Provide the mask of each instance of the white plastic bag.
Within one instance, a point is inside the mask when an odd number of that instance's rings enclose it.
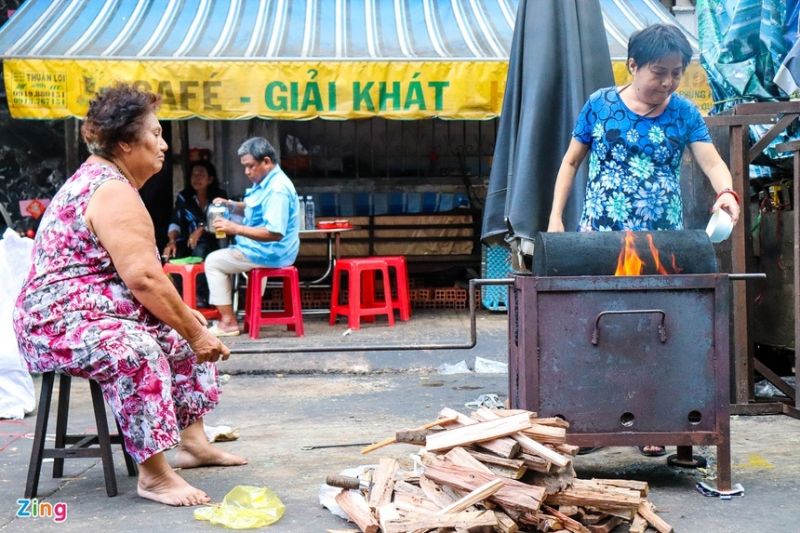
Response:
[[[19,354],[17,341],[12,324],[12,315],[16,300],[30,268],[33,243],[31,239],[19,237],[13,230],[7,229],[0,241],[0,418],[22,419],[25,414],[35,409],[35,396],[33,383]]]
[[[474,371],[478,374],[506,374],[508,371],[508,364],[502,362],[488,359],[477,356],[474,365]]]

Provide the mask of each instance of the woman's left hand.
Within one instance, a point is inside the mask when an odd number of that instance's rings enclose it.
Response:
[[[200,238],[203,234],[205,230],[203,226],[199,226],[195,231],[191,233],[189,239],[188,237],[187,245],[190,249],[194,250],[197,245]]]
[[[712,207],[711,211],[714,212],[721,208],[725,210],[731,217],[733,224],[737,224],[740,214],[740,207],[735,196],[729,193],[725,193],[720,195]]]

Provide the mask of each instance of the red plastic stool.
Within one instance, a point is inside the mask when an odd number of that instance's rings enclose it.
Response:
[[[173,274],[180,276],[182,281],[182,299],[190,308],[195,309],[202,313],[208,319],[218,319],[220,315],[216,308],[197,308],[196,282],[197,276],[204,273],[204,263],[190,264],[181,264],[165,263],[162,270],[168,275]]]
[[[365,306],[362,302],[362,292],[369,289],[370,293],[366,299],[374,302],[374,281],[370,283],[375,271],[382,272],[384,293],[391,296],[388,265],[384,259],[368,257],[362,258],[339,259],[335,264],[333,276],[333,285],[330,312],[330,325],[335,325],[338,315],[347,316],[349,329],[359,329],[361,318],[379,315],[387,315],[389,326],[394,326],[394,317],[391,297],[372,306]],[[346,305],[339,303],[339,298],[342,273],[348,272],[348,301]],[[362,281],[367,280],[366,286],[362,288]]]
[[[392,308],[399,310],[400,319],[407,322],[411,316],[411,309],[409,283],[406,260],[405,256],[378,256],[374,259],[380,259],[386,261],[391,273],[394,268],[394,277],[390,278],[390,286],[393,278],[397,295],[396,299],[392,298]],[[376,302],[374,298],[374,270],[363,274],[362,285],[363,289],[362,302],[365,307],[371,307],[384,305],[381,301]],[[391,297],[391,292],[388,297]]]
[[[254,268],[248,274],[248,281],[246,297],[244,325],[245,331],[249,331],[250,338],[255,339],[259,338],[260,327],[267,325],[287,325],[287,329],[295,332],[297,336],[304,336],[304,331],[301,304],[299,277],[297,269],[293,266],[278,268]],[[284,309],[279,311],[262,311],[263,281],[267,278],[283,278],[283,295]]]

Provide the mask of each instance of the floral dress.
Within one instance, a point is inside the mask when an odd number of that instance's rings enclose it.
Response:
[[[695,142],[712,142],[708,130],[697,108],[682,96],[673,93],[665,110],[659,115],[652,117],[639,115],[631,111],[622,100],[616,86],[595,91],[583,107],[572,135],[577,141],[590,146],[589,174],[579,231],[638,230],[683,230],[682,201],[680,187],[680,168],[683,151],[686,145]]]
[[[31,372],[55,371],[98,381],[119,423],[128,452],[139,462],[179,443],[179,432],[218,404],[219,389],[216,365],[198,362],[187,342],[168,326],[157,319],[138,302],[118,274],[108,253],[88,227],[84,215],[88,202],[99,186],[113,180],[129,183],[117,170],[104,165],[85,163],[57,192],[42,219],[34,247],[31,270],[16,303],[13,320],[20,350]]]

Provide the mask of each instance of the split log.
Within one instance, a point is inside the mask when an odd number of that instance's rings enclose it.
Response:
[[[344,490],[335,497],[335,500],[352,522],[356,524],[363,533],[378,533],[380,526],[372,514],[365,498],[359,492],[348,490]]]
[[[642,497],[646,497],[649,491],[649,486],[647,482],[633,480],[611,479],[598,479],[594,478],[590,481],[601,485],[625,488],[638,491]]]
[[[471,456],[487,466],[490,470],[496,474],[513,479],[521,479],[527,470],[525,463],[519,459],[509,459],[490,454],[479,452],[472,450],[466,450]]]
[[[492,475],[493,473],[486,465],[479,460],[475,458],[465,449],[461,447],[455,447],[443,456],[452,463],[456,465],[475,470]]]
[[[396,442],[396,436],[390,437],[366,447],[361,450],[361,454],[366,454],[378,449],[392,444]],[[438,425],[443,425],[455,421],[455,418],[451,417],[441,417],[434,421],[415,428],[417,430],[423,430],[431,428]]]
[[[670,525],[655,513],[655,508],[651,502],[645,500],[638,506],[638,513],[653,527],[660,533],[672,533],[674,529]]]
[[[519,452],[520,446],[516,441],[507,437],[500,438],[478,443],[476,445],[497,455],[508,458],[513,457]],[[445,424],[445,427],[457,427],[476,424],[478,422],[467,416],[449,408],[444,408],[439,413],[439,418],[450,417],[455,417],[456,421]]]
[[[459,500],[454,502],[438,511],[438,514],[453,513],[459,512],[465,510],[474,505],[490,497],[503,487],[503,482],[501,478],[496,478],[476,488]]]
[[[602,512],[632,519],[642,500],[637,491],[628,491],[628,494],[579,488],[574,486],[548,496],[546,502],[550,505],[575,505],[595,508]]]
[[[455,447],[494,439],[511,435],[530,427],[529,415],[521,414],[510,417],[497,419],[447,430],[433,435],[429,435],[426,439],[426,450],[431,451],[440,451]],[[518,442],[519,436],[513,437]]]
[[[500,533],[519,533],[519,527],[515,521],[504,512],[495,510],[494,512],[498,522],[496,526],[494,526],[494,531]]]
[[[542,473],[548,473],[551,469],[551,463],[545,459],[535,455],[524,453],[520,453],[517,457],[524,462],[527,469]]]
[[[427,498],[434,502],[439,508],[445,507],[456,501],[445,493],[440,486],[431,480],[424,476],[420,477],[420,488]]]
[[[493,479],[501,479],[504,486],[490,498],[506,509],[513,509],[533,512],[537,512],[544,496],[544,489],[518,481],[504,478],[497,478],[493,475],[460,467],[440,458],[425,467],[425,476],[440,484],[450,486],[462,490],[470,491]]]
[[[441,508],[432,501],[427,498],[424,494],[420,495],[409,493],[400,493],[396,492],[394,495],[393,504],[399,511],[408,512],[417,512],[424,511],[433,513],[438,512]],[[384,517],[379,513],[380,522],[383,522]]]
[[[369,506],[374,509],[391,502],[393,492],[395,483],[395,476],[400,465],[396,459],[388,458],[381,458],[373,478],[373,483],[369,492]]]
[[[563,467],[570,463],[571,459],[560,454],[520,432],[518,433],[510,434],[510,437],[518,442],[522,449],[534,455],[537,455],[558,466]],[[481,408],[473,413],[473,417],[481,420],[485,420],[484,424],[488,423],[492,421],[513,419],[515,417],[501,417],[489,409]],[[514,415],[518,417],[522,415]],[[530,423],[530,418],[527,422]]]
[[[556,517],[562,522],[564,528],[574,533],[591,533],[589,529],[582,524],[563,513],[552,507],[547,505],[542,505],[542,509]]]
[[[464,511],[466,512],[443,514],[430,514],[412,513],[400,518],[385,522],[384,533],[406,533],[410,531],[443,528],[470,529],[485,526],[497,526],[497,519],[492,511]]]
[[[610,533],[619,525],[625,520],[617,516],[608,516],[602,521],[594,525],[588,526],[589,531],[592,533]]]
[[[578,454],[580,450],[580,446],[563,443],[554,446],[554,449],[560,453],[574,457]]]
[[[647,522],[641,515],[637,513],[634,517],[629,530],[629,533],[646,533],[647,526]]]

